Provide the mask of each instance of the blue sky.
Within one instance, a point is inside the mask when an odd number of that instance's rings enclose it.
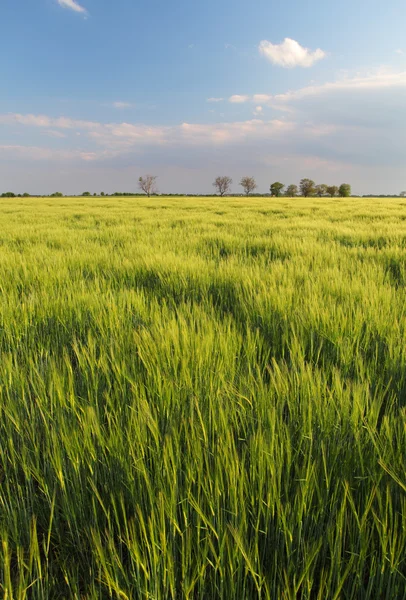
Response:
[[[139,175],[149,172],[157,175],[161,192],[211,193],[211,182],[220,173],[233,177],[233,191],[239,191],[238,182],[243,175],[255,175],[261,191],[268,191],[270,182],[279,180],[289,185],[306,176],[325,183],[351,182],[354,193],[397,193],[406,188],[406,3],[402,0],[341,0],[289,0],[282,2],[259,0],[175,1],[143,0],[1,0],[0,18],[3,25],[0,43],[0,178],[2,190],[33,193],[136,190]]]

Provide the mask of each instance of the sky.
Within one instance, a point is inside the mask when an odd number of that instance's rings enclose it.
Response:
[[[0,40],[0,191],[31,194],[137,191],[139,175],[156,174],[160,193],[212,193],[215,176],[226,175],[233,179],[232,192],[242,192],[239,182],[242,176],[254,176],[263,194],[274,180],[292,185],[305,176],[325,184],[351,183],[354,194],[397,194],[406,189],[406,2],[402,0],[283,0],[171,0],[0,0],[0,21],[3,25]]]

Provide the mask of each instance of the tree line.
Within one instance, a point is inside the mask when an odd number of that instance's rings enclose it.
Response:
[[[351,188],[350,184],[344,183],[339,186],[330,186],[323,184],[316,184],[312,179],[305,178],[300,181],[299,187],[293,183],[286,187],[285,195],[291,197],[299,196],[299,190],[301,196],[307,197],[315,195],[321,197],[325,196],[336,197],[334,196],[349,197],[351,194]],[[139,177],[139,188],[149,197],[157,193],[156,182],[158,176],[149,175]],[[225,196],[231,192],[232,179],[227,176],[218,176],[213,183],[213,185],[221,197]],[[253,193],[258,187],[254,177],[246,176],[240,180],[240,185],[247,196]],[[272,195],[278,197],[282,195],[285,187],[283,183],[279,182],[275,182],[270,185],[270,191]]]
[[[344,183],[339,186],[322,184],[317,184],[311,179],[305,178],[300,181],[299,186],[292,184],[286,186],[282,183],[277,181],[270,185],[270,191],[272,196],[278,197],[284,195],[288,197],[294,197],[300,195],[305,197],[316,196],[322,197],[325,196],[335,197],[336,196],[347,197],[351,196],[351,188],[350,184]],[[220,196],[228,195],[231,191],[232,179],[227,176],[218,176],[213,183],[213,185]],[[254,177],[246,176],[241,179],[239,184],[243,189],[247,197],[251,194],[258,188]]]
[[[334,197],[338,196],[343,197],[351,197],[351,186],[347,183],[343,183],[339,186],[322,184],[317,184],[312,180],[308,178],[303,178],[298,185],[292,184],[286,186],[282,183],[278,181],[271,183],[269,190],[271,195],[275,197],[285,196],[290,197],[302,196],[307,197],[315,196],[322,197]],[[149,197],[158,194],[156,183],[157,176],[148,174],[144,176],[139,177],[138,184],[141,193],[121,192],[113,192],[110,196],[136,196],[145,194]],[[229,176],[218,176],[213,183],[213,185],[220,196],[231,195],[231,188],[233,181]],[[250,176],[241,177],[239,184],[243,189],[246,196],[253,194],[258,187],[254,177]],[[26,197],[31,197],[29,193],[20,194],[16,194],[12,192],[5,192],[0,195],[1,198]],[[85,197],[96,196],[109,196],[102,191],[100,194],[85,191],[81,195]],[[383,195],[369,194],[361,197],[397,197],[396,195]],[[61,192],[56,192],[49,195],[51,197],[62,197],[65,195]],[[195,194],[168,194],[171,196],[190,196]],[[406,191],[401,191],[398,197],[402,197],[406,197]],[[196,194],[199,196],[205,196],[208,194]],[[270,194],[259,194],[261,196]]]

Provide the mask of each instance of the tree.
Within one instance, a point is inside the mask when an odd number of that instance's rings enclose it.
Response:
[[[339,195],[342,197],[350,197],[351,195],[351,188],[350,184],[346,184],[344,183],[340,185],[339,190]]]
[[[4,192],[6,193],[2,193],[1,197],[6,198],[10,198],[15,197],[15,194],[12,192]]]
[[[51,193],[50,197],[63,197],[63,194],[60,192],[56,192],[52,194]]]
[[[139,187],[148,197],[157,193],[156,184],[155,184],[157,177],[152,175],[147,174],[145,177],[139,177]]]
[[[327,186],[326,193],[331,197],[335,197],[338,193],[338,187],[336,186]]]
[[[101,196],[105,196],[105,193],[103,192],[100,193]]]
[[[217,191],[221,197],[230,192],[232,181],[231,177],[225,176],[218,176],[213,183],[213,185],[217,190]]]
[[[243,188],[247,196],[254,191],[257,187],[254,177],[250,177],[246,176],[248,177],[243,177],[240,182],[240,184]]]
[[[327,185],[323,184],[320,184],[315,186],[315,192],[317,196],[321,197],[327,194]]]
[[[406,197],[406,191],[402,191],[400,194],[400,197]]]
[[[271,184],[270,189],[272,196],[274,196],[279,197],[281,194],[284,187],[284,184],[283,184],[279,182],[275,182]]]
[[[308,197],[314,194],[315,190],[315,183],[312,179],[305,178],[300,181],[300,188],[302,196],[307,197]]]
[[[82,195],[83,196],[90,196],[91,195],[90,192],[86,191],[87,192],[83,192]]]
[[[30,194],[28,193],[23,193],[23,197],[30,197]]]
[[[286,197],[293,197],[297,196],[298,193],[298,189],[297,185],[293,184],[291,184],[286,188],[286,192],[285,193]]]

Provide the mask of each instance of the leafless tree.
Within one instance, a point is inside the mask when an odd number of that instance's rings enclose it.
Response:
[[[157,194],[156,183],[157,176],[149,175],[145,175],[145,177],[140,177],[139,180],[139,187],[149,198],[151,194]]]
[[[257,187],[256,181],[255,181],[254,177],[250,177],[246,176],[241,179],[240,184],[243,188],[247,196],[253,192]]]
[[[230,192],[231,185],[232,183],[232,179],[226,176],[218,176],[215,180],[213,184],[213,185],[217,190],[220,196],[224,196],[226,194]]]

